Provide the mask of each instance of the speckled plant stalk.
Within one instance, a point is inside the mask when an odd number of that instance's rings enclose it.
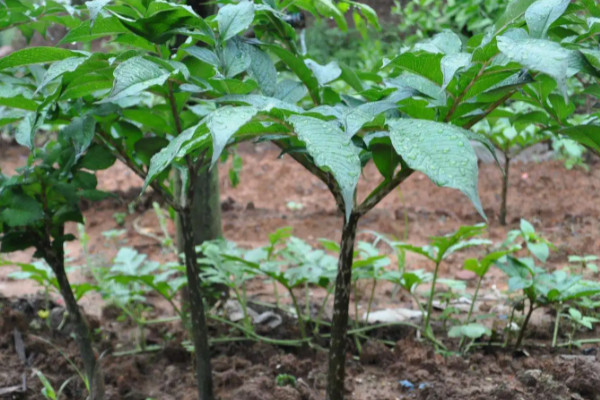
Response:
[[[356,232],[359,216],[353,213],[344,224],[343,227],[338,266],[338,271],[336,281],[334,307],[332,325],[331,340],[329,354],[329,362],[327,396],[327,400],[342,400],[344,397],[344,386],[347,330],[349,314],[349,304],[353,256],[354,244],[356,236]]]

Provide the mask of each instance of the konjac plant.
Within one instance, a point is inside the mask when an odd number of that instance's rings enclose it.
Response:
[[[437,185],[461,190],[484,218],[477,190],[478,168],[471,140],[481,141],[492,150],[492,144],[468,129],[529,91],[545,104],[558,95],[562,102],[569,103],[569,80],[573,77],[600,78],[600,54],[597,41],[599,6],[592,0],[572,3],[568,0],[517,0],[508,4],[504,13],[488,30],[466,39],[447,30],[378,63],[372,71],[357,71],[336,63],[318,64],[303,53],[299,39],[286,14],[300,9],[334,19],[342,29],[347,25],[343,11],[353,8],[357,16],[377,25],[376,15],[370,7],[351,1],[258,1],[222,2],[217,14],[203,19],[190,7],[175,2],[132,0],[93,0],[78,8],[50,2],[37,6],[10,0],[1,14],[4,27],[16,26],[30,33],[58,23],[68,31],[59,44],[75,44],[79,50],[56,47],[29,47],[0,59],[0,68],[8,99],[2,103],[21,109],[10,122],[19,123],[19,143],[31,145],[38,128],[46,121],[66,124],[78,117],[95,122],[93,137],[98,147],[117,157],[139,175],[176,211],[184,233],[183,238],[199,397],[204,400],[213,399],[208,340],[201,285],[192,232],[191,205],[196,194],[194,178],[214,167],[224,152],[243,140],[270,141],[327,185],[341,213],[342,231],[335,290],[326,397],[330,400],[343,400],[349,304],[355,236],[360,219],[417,170],[427,176]],[[552,129],[552,134],[568,136],[591,148],[600,149],[600,125],[592,118],[576,126],[571,119]],[[380,184],[362,199],[356,190],[363,168],[372,161],[381,174]],[[37,79],[37,89],[22,90],[21,79]],[[103,51],[91,51],[91,43],[102,43]],[[176,170],[179,177],[174,186],[168,178]]]
[[[96,190],[97,179],[92,172],[100,167],[108,166],[111,162],[104,164],[97,163],[97,155],[104,150],[94,146],[90,147],[93,136],[93,121],[76,118],[61,131],[60,140],[49,142],[32,152],[25,167],[20,168],[13,176],[0,175],[0,252],[7,253],[31,248],[35,249],[34,256],[43,259],[50,267],[53,273],[52,284],[58,288],[64,300],[68,317],[75,327],[75,333],[84,367],[84,378],[91,400],[104,399],[104,381],[97,354],[94,349],[91,332],[84,316],[78,305],[77,300],[88,288],[82,286],[77,288],[77,293],[71,286],[65,268],[64,242],[76,239],[73,235],[65,232],[65,225],[70,222],[84,222],[80,206],[81,199],[98,200],[104,198],[105,194]]]

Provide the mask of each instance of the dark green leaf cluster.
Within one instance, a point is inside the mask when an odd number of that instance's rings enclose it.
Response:
[[[19,169],[15,175],[8,177],[0,174],[0,239],[2,252],[10,252],[35,247],[40,254],[53,248],[62,248],[63,242],[74,239],[72,235],[64,233],[64,225],[68,222],[83,222],[80,206],[82,199],[97,200],[105,198],[107,194],[96,189],[97,183],[96,176],[91,172],[103,164],[107,165],[114,162],[114,157],[94,144],[84,152],[81,151],[90,146],[91,136],[85,145],[83,122],[76,119],[61,132],[61,140],[50,143],[43,148],[36,149],[29,158],[28,165]]]

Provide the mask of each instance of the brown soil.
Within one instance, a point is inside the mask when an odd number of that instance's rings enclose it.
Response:
[[[408,337],[398,340],[391,349],[378,342],[366,342],[359,361],[349,357],[346,387],[348,398],[357,400],[436,399],[537,399],[544,398],[560,400],[600,398],[600,357],[595,349],[573,355],[536,350],[526,357],[516,357],[508,353],[489,351],[477,352],[466,358],[455,356],[444,357],[434,352],[429,345]],[[214,382],[219,398],[226,400],[322,400],[325,386],[326,354],[319,351],[281,349],[264,343],[233,344],[213,346]],[[77,348],[67,332],[49,329],[35,314],[44,305],[42,300],[12,300],[2,299],[0,303],[0,399],[41,399],[41,384],[32,372],[39,369],[56,388],[76,373],[65,357],[76,360]],[[108,354],[102,358],[108,399],[196,399],[190,355],[175,344],[182,336],[179,326],[172,326],[168,329],[176,338],[159,352],[116,357],[110,355],[124,327],[104,319],[97,346]],[[85,391],[82,382],[75,377],[65,388],[63,399],[85,399]],[[296,386],[277,387],[275,378],[283,373],[296,376]],[[26,387],[24,391],[13,390],[10,395],[2,396],[2,390],[13,386]],[[16,345],[15,335],[23,338],[23,346]],[[217,337],[219,328],[212,326],[213,335]],[[92,325],[98,327],[98,321],[92,319]],[[17,348],[25,355],[22,359]],[[155,331],[154,336],[165,332]]]
[[[366,345],[359,360],[349,359],[348,390],[352,399],[540,399],[600,399],[600,369],[594,347],[575,351],[573,355],[555,354],[546,350],[530,350],[530,356],[517,358],[507,352],[477,351],[467,359],[434,355],[429,345],[414,341],[410,335],[392,333],[385,338],[397,343],[393,350],[374,342]],[[565,266],[567,255],[600,254],[600,173],[597,162],[587,172],[580,169],[567,171],[559,161],[516,164],[512,170],[509,206],[509,227],[501,227],[497,221],[501,173],[495,165],[481,165],[480,194],[490,225],[488,237],[498,242],[524,218],[533,223],[538,231],[558,246],[549,261],[549,268]],[[244,164],[240,185],[233,189],[227,179],[224,166],[221,178],[224,232],[226,237],[244,246],[264,245],[269,233],[284,226],[293,226],[294,235],[316,244],[318,238],[338,239],[341,231],[341,217],[325,187],[287,157],[277,159],[277,151],[268,145],[241,147]],[[41,305],[32,295],[40,289],[33,283],[9,280],[7,276],[15,268],[5,267],[0,272],[0,295],[11,298],[0,303],[0,389],[21,384],[24,375],[28,391],[19,398],[40,399],[40,382],[32,373],[32,367],[41,370],[57,387],[75,373],[53,345],[74,357],[77,352],[74,343],[63,333],[49,330],[36,315]],[[103,312],[99,298],[85,297],[81,304],[100,330],[99,347],[108,351],[102,362],[111,399],[194,399],[194,387],[190,356],[178,345],[184,337],[178,326],[159,326],[148,335],[166,346],[161,352],[117,358],[109,354],[127,339],[127,332],[132,330]],[[269,345],[244,343],[214,346],[216,392],[224,399],[321,399],[323,395],[326,359],[323,352],[277,348]],[[359,228],[395,236],[416,244],[424,244],[429,236],[448,233],[464,224],[482,221],[466,198],[456,191],[436,187],[422,174],[415,174],[364,218]],[[119,228],[113,216],[115,212],[127,212],[130,202],[136,202],[133,213],[125,216],[126,244],[159,261],[173,257],[145,233],[160,234],[155,214],[149,206],[154,199],[151,193],[138,200],[141,181],[120,164],[99,174],[100,188],[120,194],[118,198],[91,205],[85,213],[90,252],[95,255],[94,262],[109,263],[122,242],[105,240],[100,233]],[[27,160],[23,149],[0,142],[0,167],[6,175]],[[390,299],[391,287],[379,286],[373,308],[412,307],[407,299]],[[442,277],[467,278],[460,272],[464,256],[477,253],[467,252],[451,258],[441,268]],[[378,183],[376,170],[370,165],[365,171],[359,192],[360,199]],[[484,292],[505,288],[502,272],[493,269],[484,282]],[[271,288],[259,281],[252,283],[250,293],[259,300],[270,299]],[[85,263],[80,243],[68,243],[68,252],[73,266]],[[275,386],[275,377],[285,372],[298,377],[297,388]],[[80,380],[74,378],[65,393],[68,399],[84,399]],[[15,349],[14,328],[23,336],[26,359],[22,362]],[[14,261],[30,262],[31,251],[7,255]],[[422,259],[410,257],[408,268],[431,268]],[[549,337],[548,326],[533,331],[536,337]],[[286,205],[291,201],[302,204],[302,210],[290,210]],[[405,379],[417,387],[413,390],[402,387]],[[225,332],[222,327],[213,327],[214,333]],[[360,239],[370,240],[369,234],[361,233]],[[167,309],[158,304],[158,316]],[[315,300],[323,295],[314,289]],[[38,337],[50,339],[52,347]]]

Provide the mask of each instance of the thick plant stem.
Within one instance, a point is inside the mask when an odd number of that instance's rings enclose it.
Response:
[[[190,177],[190,184],[193,189],[193,193],[189,199],[190,231],[192,234],[193,245],[197,246],[208,240],[213,240],[222,237],[221,216],[221,211],[219,191],[219,176],[218,169],[216,166],[210,170],[204,168],[195,175]],[[183,228],[180,217],[176,224],[176,234],[177,247],[180,254],[185,252],[185,243]],[[216,284],[210,287],[210,293],[206,295],[211,298],[218,298],[223,297],[223,293],[227,292],[226,285]],[[175,181],[178,192],[180,188],[180,180],[178,176]]]
[[[56,277],[68,314],[76,329],[76,337],[83,362],[86,376],[89,387],[90,400],[103,400],[105,394],[103,376],[100,366],[96,358],[92,343],[91,335],[86,321],[80,310],[70,285],[64,266],[64,256],[62,248],[45,249],[44,253],[44,257],[52,269]]]
[[[499,215],[499,220],[501,225],[505,226],[507,223],[506,219],[507,213],[507,196],[509,181],[509,169],[511,160],[507,153],[505,153],[505,169],[504,174],[502,180],[502,186],[501,203]]]
[[[179,221],[183,238],[186,272],[188,283],[188,297],[191,326],[191,331],[195,354],[195,369],[198,391],[200,400],[214,400],[212,381],[212,373],[210,359],[210,352],[208,340],[208,332],[204,307],[203,297],[195,248],[191,215],[189,208],[184,208],[179,215]]]
[[[344,396],[344,388],[346,349],[346,343],[349,313],[349,302],[351,286],[351,280],[354,244],[356,236],[357,223],[360,217],[353,212],[343,226],[335,290],[334,306],[329,354],[328,380],[326,394],[326,400],[343,400]]]

